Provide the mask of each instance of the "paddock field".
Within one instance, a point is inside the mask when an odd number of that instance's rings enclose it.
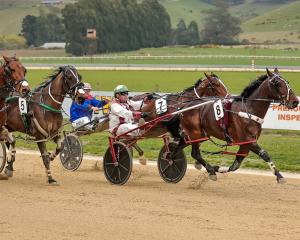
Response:
[[[218,182],[209,181],[204,173],[194,170],[188,170],[184,179],[178,184],[166,184],[160,178],[156,167],[134,165],[133,173],[128,183],[123,186],[113,186],[107,182],[101,169],[95,167],[95,162],[84,160],[82,166],[78,171],[70,173],[63,170],[57,158],[52,164],[52,171],[60,186],[47,186],[44,170],[41,159],[36,155],[22,155],[18,153],[16,158],[14,177],[7,181],[0,181],[0,239],[6,240],[25,239],[36,240],[45,239],[128,239],[132,240],[141,239],[216,239],[260,239],[264,240],[275,239],[299,239],[300,231],[300,179],[287,179],[287,183],[282,185],[277,184],[274,177],[234,174],[218,175]]]
[[[131,91],[146,92],[179,92],[188,87],[193,86],[198,79],[204,77],[204,73],[202,72],[163,71],[112,71],[81,70],[77,71],[82,75],[82,81],[86,81],[91,83],[94,90],[108,91],[112,91],[116,85],[123,84],[127,85]],[[238,94],[253,80],[258,79],[256,78],[266,72],[253,72],[215,72],[225,84],[228,88],[228,91],[233,94]],[[26,76],[32,89],[37,86],[49,76],[54,71],[48,70],[29,70]],[[296,93],[296,95],[300,95],[300,74],[298,73],[282,72],[282,76],[289,81],[291,86]]]

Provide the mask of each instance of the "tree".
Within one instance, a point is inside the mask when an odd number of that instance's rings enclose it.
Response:
[[[175,44],[178,45],[184,45],[188,43],[188,41],[187,30],[185,22],[183,19],[180,19],[179,23],[178,21],[177,27],[175,31],[175,37],[176,39]]]
[[[143,47],[160,47],[166,45],[169,35],[171,31],[171,24],[170,17],[167,12],[165,8],[156,0],[144,0],[141,4],[142,12],[144,20],[143,21],[143,27],[144,35],[143,39],[144,39]]]
[[[21,32],[26,39],[27,45],[39,46],[46,42],[59,42],[64,41],[65,37],[64,35],[65,29],[61,19],[57,15],[53,14],[49,14],[47,15],[43,15],[39,17],[28,15],[23,19],[22,28]]]
[[[242,31],[240,27],[241,22],[239,18],[231,16],[228,10],[228,4],[224,3],[223,1],[219,0],[216,4],[216,8],[206,11],[207,15],[204,21],[204,27],[201,33],[201,38],[203,43],[218,44],[233,44],[237,42],[237,37]]]
[[[36,28],[37,17],[31,15],[27,15],[23,20],[22,24],[22,28],[21,32],[26,40],[26,42],[28,46],[34,45],[36,37],[36,31],[35,26]]]
[[[98,52],[107,52],[133,50],[143,47],[158,47],[166,45],[167,40],[169,36],[171,28],[170,17],[162,5],[156,0],[146,0],[140,3],[136,0],[80,0],[73,4],[67,4],[62,13],[66,30],[67,52],[78,55],[84,54],[88,41],[85,36],[87,28],[95,28],[97,31],[97,48]]]
[[[197,23],[195,21],[191,21],[191,22],[188,27],[187,30],[188,41],[188,45],[194,45],[199,44],[199,31]]]
[[[172,31],[170,35],[169,44],[172,45],[195,45],[199,43],[199,31],[197,23],[194,21],[191,22],[187,28],[186,25],[183,19],[180,19],[180,20],[177,25],[177,28],[173,30]]]

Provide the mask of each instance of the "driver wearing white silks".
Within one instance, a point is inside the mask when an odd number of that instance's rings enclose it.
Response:
[[[124,85],[118,85],[114,90],[114,98],[110,106],[111,110],[109,117],[109,128],[110,132],[117,136],[129,131],[133,129],[138,127],[138,123],[139,119],[147,117],[147,113],[139,111],[144,101],[145,105],[151,99],[150,95],[143,100],[138,101],[128,100],[128,88]],[[139,128],[138,129],[127,134],[133,136],[139,136],[140,134]]]

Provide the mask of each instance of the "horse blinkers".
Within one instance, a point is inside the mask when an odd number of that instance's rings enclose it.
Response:
[[[65,69],[64,69],[63,73],[64,83],[64,89],[68,95],[75,97],[73,96],[75,96],[78,89],[78,88],[83,87],[83,83],[81,81],[81,76],[76,72],[78,71],[74,68],[69,67]],[[72,82],[70,85],[69,82],[72,81]],[[74,69],[76,73],[73,72]],[[70,75],[67,74],[69,73]],[[76,83],[73,83],[74,82]]]
[[[6,65],[4,68],[4,74],[6,77],[10,77],[12,73],[12,71],[9,66]]]
[[[275,97],[276,99],[277,97],[280,102],[280,105],[284,105],[289,108],[291,109],[296,107],[297,106],[299,102],[293,91],[288,84],[288,82],[277,74],[273,74],[273,76],[269,76],[270,78],[269,82],[270,84],[276,92]],[[283,93],[283,89],[286,89],[286,92]],[[295,100],[291,100],[291,98],[295,98]]]

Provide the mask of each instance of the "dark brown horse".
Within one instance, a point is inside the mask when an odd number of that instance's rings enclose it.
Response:
[[[199,80],[192,86],[179,93],[166,95],[167,107],[167,111],[163,114],[171,113],[181,109],[188,105],[197,100],[205,101],[214,98],[225,98],[229,95],[226,87],[222,81],[217,76],[213,74],[209,75],[205,73],[205,78]],[[179,116],[175,116],[159,123],[149,131],[145,133],[145,137],[149,138],[153,137],[157,137],[165,134],[169,132],[173,137],[182,141],[183,140],[180,134],[180,121]],[[155,105],[155,99],[141,109],[144,112],[148,112],[151,114],[146,119],[147,121],[152,120],[161,115],[157,115]],[[148,94],[144,94],[133,97],[133,100],[139,100],[144,98]],[[136,144],[135,147],[138,152],[141,158],[143,155],[143,151]]]
[[[259,146],[256,142],[261,133],[261,125],[268,109],[272,101],[279,101],[290,109],[296,108],[299,102],[296,96],[286,80],[282,78],[277,69],[272,73],[267,68],[267,74],[260,77],[244,89],[241,95],[232,102],[231,109],[228,109],[228,122],[227,131],[232,141],[231,145],[240,145],[235,161],[233,163],[227,171],[234,171],[239,168],[243,160],[247,155],[251,151],[260,156],[264,161],[268,163],[279,183],[284,181],[283,177],[275,166],[268,153]],[[222,140],[226,140],[223,129],[218,124],[215,118],[213,102],[195,109],[188,111],[182,113],[181,124],[184,134],[192,140],[212,136]],[[192,146],[192,157],[204,166],[208,172],[211,179],[216,180],[216,175],[215,171],[219,171],[219,167],[214,167],[208,164],[202,157],[199,150],[199,144]]]
[[[6,125],[9,131],[17,131],[22,132],[34,137],[40,150],[44,165],[46,169],[47,179],[48,183],[50,184],[57,183],[51,175],[50,164],[51,157],[48,152],[46,147],[46,143],[48,140],[52,140],[57,144],[57,148],[52,155],[54,155],[60,151],[61,144],[60,143],[60,136],[59,132],[63,121],[63,116],[61,111],[62,103],[66,95],[75,96],[78,87],[82,87],[81,78],[74,67],[68,66],[63,66],[56,70],[50,78],[50,79],[42,84],[36,89],[33,91],[32,96],[28,98],[28,114],[20,114],[20,111],[17,99],[13,99],[8,102],[9,106],[7,114],[8,114],[7,125]],[[13,153],[11,159],[9,159],[5,171],[7,176],[11,177],[13,173],[13,163],[15,159],[14,149],[15,141],[12,144]]]
[[[215,97],[218,98],[225,98],[229,95],[226,87],[222,81],[215,74],[208,75],[204,73],[206,77],[197,81],[194,85],[186,89],[179,93],[171,94],[166,95],[167,110],[164,114],[171,113],[181,109],[195,101],[199,100],[203,101],[210,100]],[[159,124],[148,133],[147,133],[149,137],[153,136],[155,137],[167,132],[167,131],[173,134],[174,137],[180,137],[178,134],[179,120],[179,116],[175,116],[170,119],[166,119],[166,120]],[[146,118],[146,120],[150,120],[154,119],[159,116],[156,112],[155,101],[152,101],[141,109],[144,112],[149,112],[149,117]]]
[[[7,118],[6,109],[5,99],[9,96],[13,94],[18,94],[22,96],[29,92],[30,90],[27,80],[25,79],[26,71],[25,67],[21,63],[18,59],[14,57],[10,58],[3,55],[4,63],[0,67],[0,134],[3,141],[7,136],[7,131],[4,127]]]

